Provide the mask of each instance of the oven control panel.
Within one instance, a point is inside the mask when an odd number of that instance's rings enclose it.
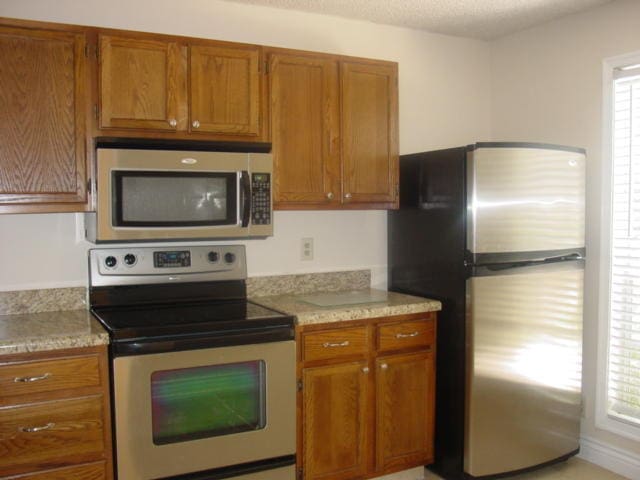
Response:
[[[154,268],[170,268],[191,267],[191,254],[189,250],[182,250],[180,251],[153,251]]]
[[[243,280],[247,277],[245,247],[241,245],[197,245],[199,246],[169,247],[139,247],[99,248],[89,250],[89,264],[91,284],[95,286],[129,285],[189,281]]]

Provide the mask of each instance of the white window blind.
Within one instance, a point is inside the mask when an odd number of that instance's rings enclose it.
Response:
[[[640,425],[640,76],[636,69],[621,69],[616,72],[614,83],[613,142],[613,184],[611,282],[611,291],[608,372],[607,392],[608,396],[608,415]]]

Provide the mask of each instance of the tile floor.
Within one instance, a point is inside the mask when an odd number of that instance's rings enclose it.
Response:
[[[632,480],[604,469],[598,466],[581,459],[573,457],[566,462],[548,467],[537,471],[505,478],[505,480]],[[422,468],[417,468],[390,475],[376,478],[371,480],[440,480],[440,478],[428,470],[424,474]]]
[[[581,459],[574,457],[563,463],[547,467],[541,470],[511,477],[507,480],[628,480],[627,478],[604,469],[598,466]],[[423,479],[427,480],[437,480],[441,478],[428,471]]]

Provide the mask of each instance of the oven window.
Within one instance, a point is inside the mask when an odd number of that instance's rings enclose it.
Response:
[[[113,174],[114,193],[113,198],[113,226],[137,227],[199,226],[235,224],[237,220],[236,200],[237,196],[237,173],[183,172],[157,172],[116,170]]]
[[[180,442],[241,432],[263,429],[266,423],[265,386],[266,382],[265,361],[255,361],[161,371],[154,372],[151,377],[153,443],[159,445]]]

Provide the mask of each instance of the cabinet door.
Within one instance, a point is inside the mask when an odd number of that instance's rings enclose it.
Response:
[[[399,470],[431,462],[433,453],[434,409],[435,379],[433,354],[429,352],[381,357],[376,360],[376,447],[376,468],[379,472]]]
[[[367,361],[357,362],[303,369],[303,458],[305,479],[309,480],[314,479],[338,480],[354,478],[365,474],[367,466],[367,450],[366,445],[369,414]]]
[[[258,136],[260,132],[260,47],[248,48],[240,48],[213,46],[199,46],[191,45],[190,50],[190,78],[190,132],[200,132],[252,136]]]
[[[16,213],[22,211],[72,211],[85,209],[86,159],[85,143],[86,91],[85,34],[6,27],[0,27],[0,213]]]
[[[270,106],[275,178],[274,204],[278,208],[298,208],[311,207],[318,208],[340,204],[340,164],[338,139],[339,131],[338,66],[336,60],[324,58],[281,53],[270,54]]]
[[[377,64],[345,62],[341,64],[342,118],[343,197],[344,204],[371,203],[384,207],[394,206],[397,201],[398,156],[398,109],[397,66],[386,64]]]
[[[100,53],[100,128],[147,129],[170,131],[186,128],[186,119],[184,100],[185,68],[185,59],[181,48],[176,42],[133,38],[126,38],[101,35],[99,43]]]

